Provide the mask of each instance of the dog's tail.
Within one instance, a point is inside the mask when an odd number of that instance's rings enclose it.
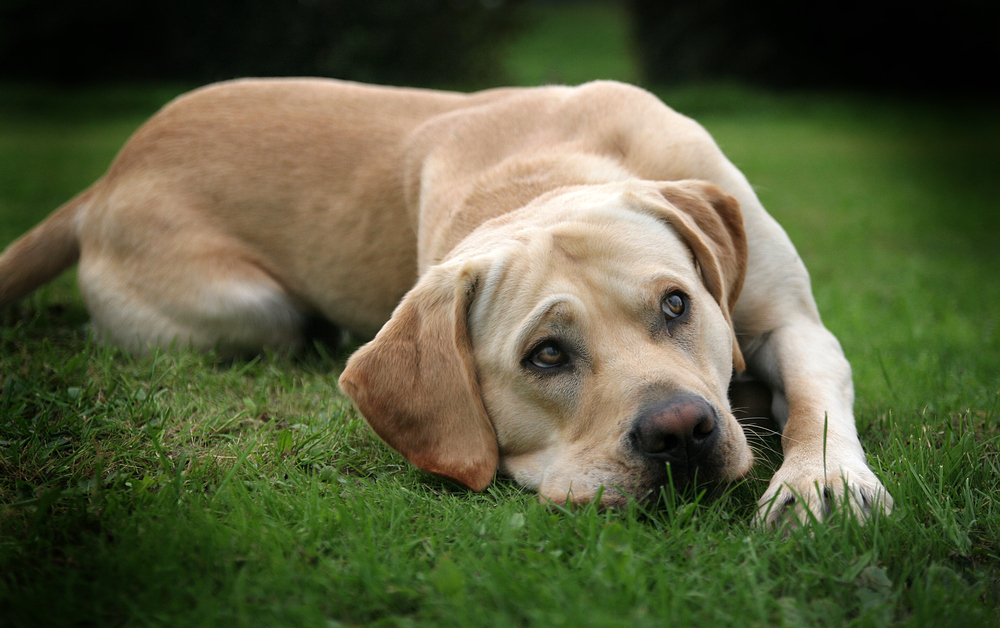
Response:
[[[93,193],[93,187],[82,192],[59,208],[41,223],[14,242],[0,255],[0,310],[8,307],[55,277],[78,261],[80,252],[76,217],[81,209],[87,205]]]

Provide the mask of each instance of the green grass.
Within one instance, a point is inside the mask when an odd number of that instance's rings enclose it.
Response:
[[[630,26],[627,14],[613,3],[592,1],[567,4],[560,8],[535,3],[523,7],[524,31],[508,49],[504,70],[511,83],[519,85],[562,84],[576,84],[597,79],[610,79],[636,83],[640,77],[638,63],[630,52]]]
[[[89,343],[82,326],[87,317],[70,272],[0,318],[0,619],[4,626],[411,626],[996,626],[1000,613],[1000,251],[1000,217],[993,189],[1000,164],[1000,125],[991,109],[969,105],[927,105],[825,94],[780,95],[710,85],[660,94],[704,123],[756,186],[765,205],[786,226],[812,272],[815,292],[826,323],[839,337],[856,373],[858,425],[872,465],[896,498],[897,511],[862,526],[847,518],[784,538],[749,525],[772,460],[718,501],[676,496],[655,512],[548,509],[511,483],[497,482],[481,495],[458,490],[413,469],[377,440],[335,385],[347,353],[319,349],[299,357],[271,355],[228,364],[179,351],[136,360]],[[179,87],[66,90],[0,87],[0,247],[100,175],[131,131]]]

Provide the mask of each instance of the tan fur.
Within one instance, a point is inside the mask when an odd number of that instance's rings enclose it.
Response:
[[[726,396],[732,370],[743,370],[771,391],[787,458],[760,503],[762,521],[822,517],[830,499],[844,501],[861,513],[891,507],[891,499],[868,468],[853,424],[851,371],[835,339],[820,323],[805,270],[784,231],[764,211],[748,183],[702,128],[640,89],[606,81],[570,88],[499,89],[467,95],[312,79],[240,80],[202,88],[172,102],[135,133],[104,177],[0,255],[0,305],[10,304],[79,259],[80,286],[98,336],[137,352],[176,341],[223,352],[296,347],[307,319],[317,315],[358,336],[375,338],[350,358],[340,382],[378,434],[417,466],[481,491],[499,470],[557,503],[601,497],[607,505],[654,495],[667,477],[659,436],[696,422],[710,449],[671,449],[674,475],[724,483],[745,475],[753,459]],[[548,341],[569,357],[554,371],[537,366],[531,355]],[[681,323],[664,316],[669,294],[688,298]]]

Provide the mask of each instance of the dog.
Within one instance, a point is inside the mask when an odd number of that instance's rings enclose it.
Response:
[[[606,507],[653,498],[668,482],[722,484],[746,476],[754,459],[728,394],[735,374],[767,386],[772,414],[782,429],[783,462],[759,502],[758,520],[767,524],[822,520],[837,503],[864,517],[892,509],[892,499],[868,466],[854,425],[852,372],[835,337],[821,323],[806,270],[785,232],[761,205],[748,182],[703,128],[639,87],[600,81],[574,87],[500,88],[471,94],[372,86],[326,79],[243,79],[203,87],[173,100],[133,135],[102,178],[17,241],[0,258],[0,305],[9,305],[78,261],[79,284],[97,338],[137,353],[176,342],[221,353],[296,348],[310,320],[319,318],[368,341],[350,357],[338,382],[377,434],[415,466],[481,492],[500,472],[558,505],[596,500]]]

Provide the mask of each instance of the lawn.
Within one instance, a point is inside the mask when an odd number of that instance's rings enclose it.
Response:
[[[1000,615],[1000,216],[993,187],[1000,172],[1000,123],[993,108],[963,103],[933,104],[842,94],[777,94],[716,85],[657,92],[669,103],[702,121],[755,186],[766,207],[784,224],[808,264],[824,321],[838,335],[855,370],[858,427],[873,467],[896,499],[896,512],[861,526],[849,518],[783,536],[751,526],[751,515],[776,456],[718,500],[670,495],[658,511],[553,510],[510,483],[499,481],[479,495],[456,489],[412,468],[377,440],[335,384],[350,347],[224,363],[178,350],[137,360],[87,342],[85,311],[70,272],[0,317],[0,619],[4,626],[765,626],[997,626]],[[63,89],[0,86],[0,246],[4,246],[101,174],[130,132],[182,86]],[[550,50],[541,35],[529,33],[512,55],[515,81],[580,80],[587,64],[574,60],[572,37]],[[592,62],[597,77],[634,79],[634,66],[605,52]],[[577,28],[616,27],[618,16],[596,11]]]

